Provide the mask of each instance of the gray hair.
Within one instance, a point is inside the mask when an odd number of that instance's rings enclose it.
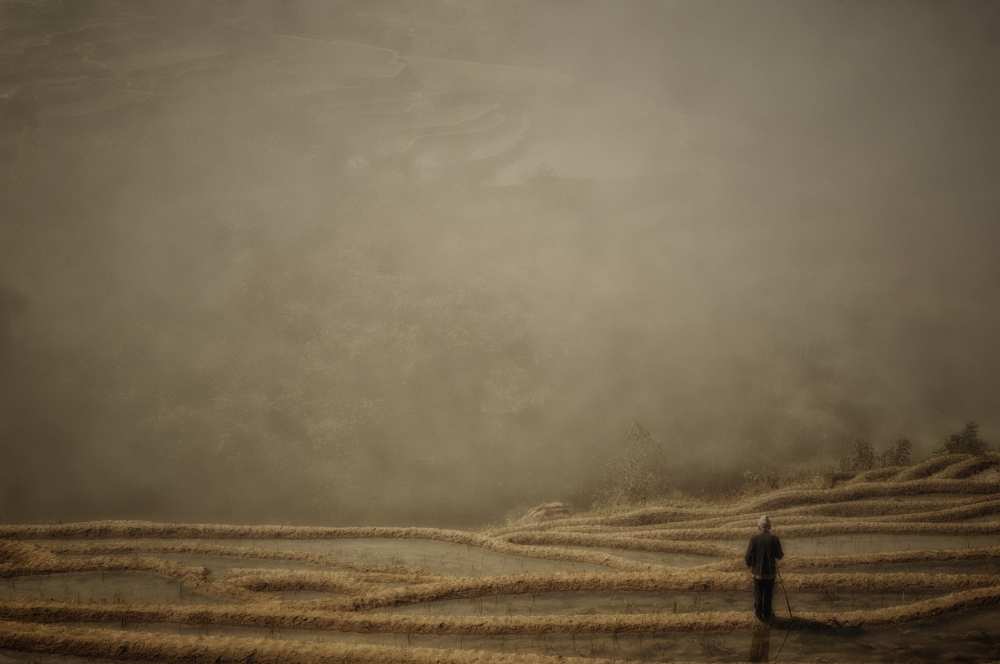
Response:
[[[763,531],[767,531],[771,529],[771,522],[768,515],[762,515],[758,520],[757,524],[759,529]]]

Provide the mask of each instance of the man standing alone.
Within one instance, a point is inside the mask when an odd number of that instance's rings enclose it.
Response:
[[[783,557],[783,553],[780,540],[777,536],[771,533],[771,523],[769,517],[765,515],[758,520],[758,527],[760,532],[750,539],[745,556],[745,564],[752,570],[754,589],[754,609],[756,617],[763,621],[770,621],[773,617],[772,601],[777,567],[777,561]]]

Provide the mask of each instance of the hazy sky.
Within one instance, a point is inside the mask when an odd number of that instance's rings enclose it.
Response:
[[[861,436],[880,446],[906,435],[926,454],[967,420],[978,420],[988,441],[1000,439],[997,331],[1000,137],[1000,6],[993,2],[596,2],[266,2],[2,1],[0,13],[0,520],[136,517],[258,521],[478,523],[546,499],[588,502],[633,420],[657,437],[682,488],[726,485],[744,469],[833,463],[846,443]]]

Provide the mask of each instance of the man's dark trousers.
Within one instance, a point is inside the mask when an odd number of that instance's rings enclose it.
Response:
[[[755,578],[753,582],[754,584],[754,610],[757,618],[763,620],[770,620],[773,616],[772,603],[775,579],[761,579]]]

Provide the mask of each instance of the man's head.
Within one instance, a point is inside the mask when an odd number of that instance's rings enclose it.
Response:
[[[771,521],[767,515],[762,515],[758,520],[757,524],[759,529],[763,532],[767,532],[771,530]]]

